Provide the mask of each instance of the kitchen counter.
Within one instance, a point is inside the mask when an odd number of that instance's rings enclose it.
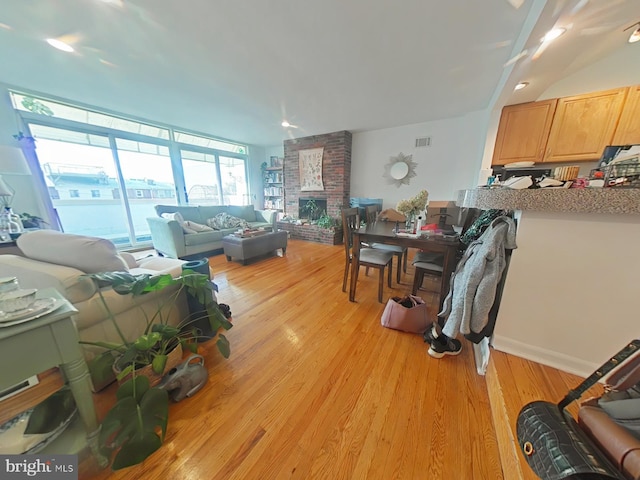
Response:
[[[640,236],[640,189],[546,189],[519,190],[478,188],[459,192],[458,205],[485,209],[494,208],[514,210],[517,223],[516,248],[512,254],[491,344],[496,349],[582,376],[587,376],[632,338],[639,338],[637,276],[640,266],[640,253],[635,244]]]
[[[529,189],[517,190],[501,187],[494,188],[480,188],[458,191],[457,205],[463,207],[471,207],[483,209],[499,209],[546,212],[597,213],[610,214],[640,214],[640,189],[616,188],[553,189]]]

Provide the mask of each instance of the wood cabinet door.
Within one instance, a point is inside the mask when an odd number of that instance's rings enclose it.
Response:
[[[626,94],[627,88],[611,90],[576,96],[560,98],[552,124],[543,161],[548,162],[559,162],[592,161],[599,159],[605,147],[611,144]]]
[[[640,85],[629,87],[629,91],[623,108],[622,113],[611,144],[616,145],[640,144]]]
[[[494,165],[502,165],[514,162],[525,161],[532,161],[537,162],[542,161],[557,102],[557,98],[550,100],[507,106],[503,108],[497,134],[492,163]]]

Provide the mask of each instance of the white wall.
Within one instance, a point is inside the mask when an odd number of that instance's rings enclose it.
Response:
[[[635,246],[635,240],[640,238],[640,216],[636,215],[545,213],[537,212],[523,212],[518,226],[517,247],[513,252],[494,333],[493,345],[497,349],[583,376],[587,376],[628,341],[639,337],[637,277],[640,269],[640,255]]]
[[[383,208],[395,208],[398,201],[412,197],[422,189],[429,191],[429,200],[455,200],[457,190],[475,187],[481,163],[486,135],[486,116],[484,112],[473,112],[462,117],[387,129],[355,133],[353,135],[351,177],[351,197],[383,198]],[[410,180],[410,184],[398,187],[388,184],[383,176],[386,163],[401,152],[406,155],[413,155],[412,160],[417,163],[416,176]],[[415,139],[424,136],[431,137],[431,147],[415,148]]]
[[[537,100],[542,100],[569,96],[639,84],[640,80],[640,44],[625,44],[624,46],[601,60],[551,85]]]

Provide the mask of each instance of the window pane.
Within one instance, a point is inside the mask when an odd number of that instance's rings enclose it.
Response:
[[[17,110],[27,111],[43,115],[70,120],[87,124],[110,128],[114,129],[169,140],[169,130],[151,125],[106,114],[96,112],[37,97],[21,94],[16,92],[10,91],[13,106]]]
[[[246,154],[247,150],[246,146],[232,143],[207,137],[196,135],[178,131],[174,131],[174,138],[176,142],[194,145],[202,147],[217,149],[235,153]]]
[[[245,161],[234,158],[220,157],[220,170],[223,193],[224,203],[228,205],[242,205],[249,204],[250,200],[247,188]]]
[[[39,126],[30,124],[31,133],[37,138],[37,154],[53,204],[65,232],[107,238],[118,244],[130,244],[125,213],[116,176],[116,171],[111,150],[108,148],[61,141],[38,137]],[[61,138],[66,134],[59,132]]]
[[[181,150],[185,184],[188,199],[188,203],[195,205],[221,205],[218,186],[215,161],[215,156],[196,152]]]
[[[151,144],[120,139],[116,139],[116,143],[120,165],[125,184],[136,242],[143,242],[151,240],[149,227],[146,219],[157,215],[154,209],[154,205],[161,204],[177,205],[175,187],[168,148]]]

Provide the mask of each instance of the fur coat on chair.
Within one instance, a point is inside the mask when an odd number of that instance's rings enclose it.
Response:
[[[438,315],[446,320],[442,332],[450,338],[455,338],[459,332],[465,335],[472,333],[479,334],[488,323],[488,314],[494,302],[498,285],[506,264],[505,249],[516,249],[515,236],[516,229],[515,222],[510,217],[502,216],[493,220],[483,234],[469,245],[451,277],[450,290],[444,302],[442,311]]]

